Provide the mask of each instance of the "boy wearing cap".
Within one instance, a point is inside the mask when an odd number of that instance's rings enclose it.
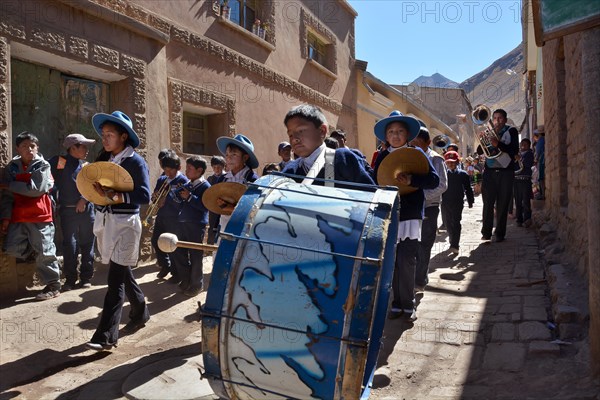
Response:
[[[304,104],[292,108],[286,115],[284,119],[292,149],[296,158],[287,165],[281,172],[306,177],[304,180],[293,178],[306,184],[324,185],[324,182],[312,178],[360,183],[374,185],[373,177],[365,168],[365,162],[351,150],[347,148],[329,149],[324,143],[328,130],[327,120],[321,110],[314,105]],[[335,187],[357,189],[357,186],[335,183]],[[325,185],[333,185],[330,181]]]
[[[277,164],[279,168],[279,171],[282,171],[289,162],[290,162],[291,158],[291,153],[292,147],[290,143],[285,141],[281,142],[278,146],[278,155],[281,157],[282,161]]]
[[[63,239],[62,243],[63,253],[63,272],[66,278],[66,282],[62,287],[63,292],[76,288],[78,277],[78,248],[81,254],[81,263],[79,277],[79,287],[87,288],[91,287],[91,280],[93,275],[94,249],[94,236],[93,232],[94,218],[94,207],[80,193],[76,184],[76,179],[83,166],[87,164],[86,159],[89,152],[89,147],[96,141],[76,133],[68,135],[64,140],[63,145],[67,150],[66,156],[54,156],[49,160],[51,171],[55,181],[52,193],[57,205]]]
[[[4,244],[6,253],[14,257],[26,259],[34,255],[39,276],[46,286],[34,299],[38,300],[48,300],[59,296],[61,287],[60,278],[60,268],[57,260],[54,239],[55,228],[53,223],[52,202],[49,193],[53,185],[53,180],[49,164],[38,151],[39,141],[37,137],[29,132],[23,132],[16,136],[16,155],[5,168],[5,181],[8,187],[3,194],[0,201],[1,232],[7,235]]]
[[[94,228],[102,263],[109,264],[108,287],[99,324],[87,347],[97,351],[108,350],[117,344],[122,310],[125,294],[130,302],[129,322],[123,329],[123,333],[132,333],[144,326],[150,317],[144,294],[133,276],[132,268],[137,264],[142,227],[139,211],[141,205],[150,203],[149,171],[145,160],[134,150],[140,142],[129,117],[120,111],[116,111],[111,114],[95,114],[92,119],[93,126],[102,139],[104,150],[96,161],[108,161],[119,165],[127,171],[133,180],[133,190],[129,192],[117,192],[96,182],[92,186],[98,194],[110,200],[110,205],[98,206]]]
[[[424,208],[425,200],[424,189],[435,189],[439,184],[439,177],[431,161],[420,148],[416,148],[428,162],[428,173],[420,175],[401,172],[395,177],[399,184],[411,186],[417,190],[400,196],[400,202],[399,223],[395,267],[392,285],[394,296],[388,318],[393,319],[402,317],[412,321],[416,320],[415,299],[414,295],[417,259],[421,237],[421,226],[424,215]],[[416,118],[402,115],[399,111],[394,111],[387,117],[377,122],[374,128],[375,136],[382,141],[387,141],[390,145],[386,151],[382,151],[378,156],[375,163],[374,176],[377,177],[379,167],[384,159],[393,152],[405,147],[418,135],[421,126]]]
[[[464,206],[464,197],[466,195],[469,208],[472,208],[474,201],[474,196],[470,181],[469,175],[463,170],[458,167],[459,159],[458,153],[454,151],[447,151],[444,156],[448,169],[447,173],[448,187],[442,196],[442,204],[441,208],[449,237],[450,245],[450,252],[454,254],[459,254],[459,245],[461,233],[461,225],[462,213]]]

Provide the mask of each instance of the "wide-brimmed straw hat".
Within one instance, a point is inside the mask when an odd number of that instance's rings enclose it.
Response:
[[[400,111],[394,110],[389,115],[389,116],[380,120],[375,124],[374,131],[375,135],[378,139],[382,141],[386,141],[386,128],[390,123],[395,122],[404,122],[408,127],[409,133],[408,142],[414,139],[418,134],[420,130],[421,125],[417,119],[409,116],[403,115]]]
[[[231,144],[237,146],[245,151],[249,156],[249,158],[247,162],[247,166],[253,169],[259,167],[259,162],[257,158],[254,153],[254,148],[253,144],[250,139],[245,136],[241,134],[237,134],[233,137],[228,137],[224,136],[217,139],[216,143],[219,150],[225,156],[227,146]]]
[[[132,122],[130,118],[124,113],[120,111],[115,111],[111,114],[99,113],[95,114],[92,119],[92,123],[98,135],[102,136],[102,131],[101,126],[106,122],[111,122],[119,125],[126,129],[128,134],[131,146],[134,148],[138,147],[140,143],[139,137],[132,127]]]

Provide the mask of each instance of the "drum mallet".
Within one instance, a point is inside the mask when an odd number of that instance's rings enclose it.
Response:
[[[211,252],[216,252],[219,246],[192,242],[183,241],[179,241],[177,235],[170,233],[164,233],[159,236],[158,241],[158,246],[160,250],[166,253],[171,253],[175,251],[179,247],[200,250]]]

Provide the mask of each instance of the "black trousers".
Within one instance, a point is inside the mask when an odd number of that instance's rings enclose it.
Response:
[[[155,220],[151,240],[151,244],[155,251],[158,266],[165,270],[169,271],[173,276],[177,276],[177,272],[175,268],[171,268],[171,259],[169,254],[161,251],[158,245],[158,239],[162,233],[176,233],[175,231],[177,216],[170,218],[159,216],[155,218]]]
[[[181,278],[181,287],[185,289],[202,289],[203,285],[203,251],[194,249],[182,248],[177,248],[173,254],[173,263],[172,268],[176,268],[178,276]],[[199,243],[203,242],[206,226],[202,224],[190,222],[177,222],[177,235],[179,240]]]
[[[516,209],[516,218],[517,222],[522,223],[527,220],[531,218],[532,213],[531,208],[532,188],[532,184],[530,179],[515,179],[514,184],[514,194]]]
[[[417,254],[419,250],[419,240],[406,239],[397,243],[395,266],[392,285],[394,298],[391,307],[407,311],[414,310],[415,302],[414,296],[415,278],[415,272],[417,260]]]
[[[121,318],[125,294],[129,300],[131,309],[129,315],[130,320],[135,321],[147,321],[150,317],[143,292],[137,283],[133,275],[131,267],[121,265],[111,261],[109,266],[108,281],[108,288],[106,293],[100,322],[97,329],[92,337],[91,342],[105,344],[116,344],[118,337],[119,325]]]
[[[458,249],[459,247],[461,232],[462,227],[461,226],[462,212],[464,207],[464,202],[454,204],[450,202],[442,202],[442,213],[444,217],[447,224],[446,228],[448,233],[450,246],[451,247]]]
[[[431,206],[424,209],[424,219],[422,224],[421,239],[417,256],[417,261],[415,277],[415,283],[419,286],[424,286],[428,284],[428,269],[431,256],[431,251],[436,239],[437,231],[437,226],[439,211],[439,206]]]
[[[483,224],[481,234],[488,239],[492,236],[492,231],[494,223],[494,209],[496,212],[496,227],[495,234],[497,238],[504,238],[506,234],[506,228],[509,204],[513,193],[514,171],[509,169],[495,169],[485,168],[483,175],[482,189],[483,209]]]

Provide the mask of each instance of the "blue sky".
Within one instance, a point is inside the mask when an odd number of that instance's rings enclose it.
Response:
[[[450,0],[428,1],[382,0],[349,0],[350,5],[358,12],[355,29],[356,39],[356,58],[368,62],[367,70],[381,80],[389,84],[407,84],[422,75],[429,76],[437,72],[454,81],[460,83],[489,66],[493,62],[515,48],[522,41],[520,0],[474,1],[454,1]]]

